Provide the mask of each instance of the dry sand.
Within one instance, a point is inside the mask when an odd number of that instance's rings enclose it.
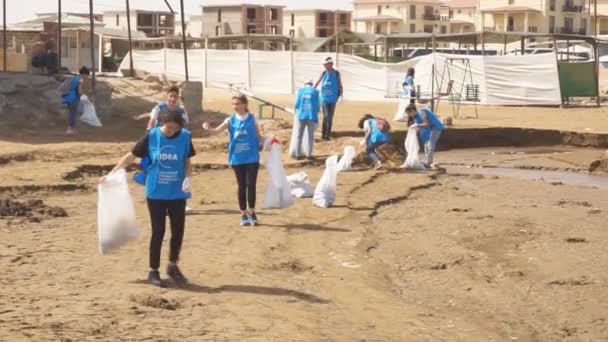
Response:
[[[46,118],[44,108],[23,118],[0,118],[4,125],[0,150],[0,200],[25,202],[21,217],[1,217],[0,225],[0,340],[13,341],[416,341],[599,341],[608,339],[606,224],[608,217],[608,189],[572,186],[555,183],[489,176],[434,173],[373,172],[363,168],[338,175],[338,202],[330,209],[314,208],[308,198],[285,210],[260,211],[261,227],[239,228],[233,172],[226,168],[207,170],[208,163],[224,163],[226,137],[201,138],[200,129],[194,129],[198,154],[193,161],[198,171],[193,178],[194,199],[189,202],[197,214],[188,216],[181,266],[193,284],[185,288],[158,289],[145,284],[150,228],[142,187],[132,184],[131,188],[142,233],[141,239],[110,255],[101,257],[97,251],[96,220],[96,181],[142,133],[146,120],[136,121],[130,118],[143,113],[155,97],[151,96],[129,107],[128,97],[136,93],[137,86],[116,95],[125,106],[101,121],[107,124],[102,130],[84,129],[78,138],[62,137],[62,117]],[[605,154],[602,150],[553,147],[546,149],[483,149],[440,152],[436,160],[448,164],[474,164],[581,170]],[[533,125],[582,130],[588,124],[598,131],[608,131],[605,108],[580,110],[585,122],[534,120]],[[358,115],[367,110],[389,108],[387,104],[344,103],[336,126],[348,131]],[[344,138],[318,145],[318,155],[340,152],[343,145],[355,143],[359,138]],[[205,100],[207,108],[216,110],[216,120],[227,110],[226,94],[218,91],[219,98]],[[299,167],[290,162],[288,172],[306,171],[315,183],[323,172],[320,166],[307,165]],[[493,125],[524,122],[500,117],[492,109],[483,109]],[[266,173],[261,171],[258,193],[260,204],[265,190]],[[552,110],[568,118],[568,110],[541,109],[546,120]],[[268,129],[286,137],[289,131],[270,124]],[[34,116],[52,121],[53,125],[31,121]],[[473,125],[492,125],[478,120],[465,120]],[[528,115],[540,109],[521,108]],[[194,116],[197,126],[206,117]],[[69,216],[60,217],[61,207]],[[169,250],[163,249],[163,262]]]

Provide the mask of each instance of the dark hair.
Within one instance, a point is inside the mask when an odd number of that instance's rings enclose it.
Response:
[[[237,94],[239,95],[234,95],[232,96],[232,100],[237,100],[242,103],[246,105],[246,111],[249,112],[248,105],[248,99],[246,95],[242,94]]]
[[[90,73],[89,69],[84,66],[79,70],[79,74],[82,75],[90,75]]]
[[[171,109],[167,110],[160,111],[159,118],[162,124],[166,123],[171,122],[177,123],[181,127],[183,127],[184,123],[184,119],[181,113],[180,113],[175,109]]]
[[[180,91],[179,87],[178,87],[174,85],[170,87],[167,90],[167,94],[174,92],[178,94],[179,96]]]
[[[408,67],[407,74],[406,76],[410,76],[414,77],[415,73],[415,69],[412,67],[410,67],[409,69]]]
[[[361,129],[363,129],[365,121],[369,120],[367,119],[372,119],[375,117],[371,114],[366,114],[359,120],[358,125],[358,127]]]
[[[417,108],[415,104],[409,104],[406,108],[405,110],[406,112],[417,111]]]

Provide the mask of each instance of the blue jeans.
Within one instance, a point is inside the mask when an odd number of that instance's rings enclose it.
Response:
[[[322,138],[325,139],[329,139],[332,129],[333,118],[336,106],[336,104],[334,103],[327,103],[323,102],[321,105],[324,114],[322,126]]]
[[[76,123],[76,119],[78,112],[79,107],[80,99],[76,99],[76,100],[70,103],[67,103],[68,113],[68,124],[69,128],[75,128]]]
[[[367,148],[367,152],[368,156],[372,161],[373,164],[377,163],[379,160],[379,159],[376,152],[376,148],[377,148],[387,143],[385,142],[376,142],[378,143],[368,144]]]

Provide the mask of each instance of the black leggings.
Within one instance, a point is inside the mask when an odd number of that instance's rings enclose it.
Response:
[[[150,244],[150,253],[149,258],[150,268],[155,270],[160,267],[161,250],[165,232],[166,215],[168,215],[170,219],[171,236],[170,245],[170,251],[169,262],[178,262],[184,234],[185,222],[185,214],[186,200],[156,200],[147,198],[147,202],[151,220],[152,230],[152,234]]]
[[[256,187],[259,163],[249,164],[233,165],[232,168],[233,168],[237,179],[238,189],[238,195],[239,207],[241,211],[245,211],[248,203],[250,209],[255,209],[256,201]]]

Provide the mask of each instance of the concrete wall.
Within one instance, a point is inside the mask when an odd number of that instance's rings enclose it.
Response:
[[[36,31],[6,31],[7,48],[9,52],[11,52],[7,60],[7,67],[10,71],[26,71],[31,70],[31,48],[33,44],[40,40],[40,32]],[[3,31],[0,31],[0,55],[2,54],[4,35]],[[25,64],[25,70],[23,69]],[[15,67],[15,70],[11,69]]]
[[[315,37],[316,33],[315,30],[316,26],[316,11],[298,11],[294,12],[286,11],[283,18],[283,35],[289,36],[290,30],[294,30],[295,34],[295,38],[308,38]],[[294,17],[294,24],[292,27],[292,14]]]

